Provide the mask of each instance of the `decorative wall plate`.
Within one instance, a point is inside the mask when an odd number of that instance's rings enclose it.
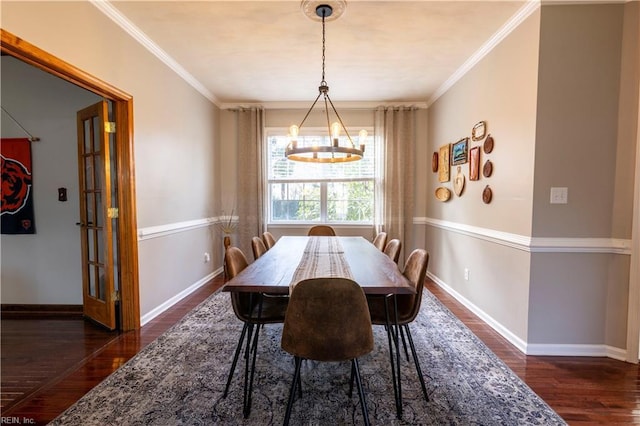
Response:
[[[465,177],[463,173],[461,172],[461,168],[462,167],[458,166],[458,171],[454,179],[454,191],[456,195],[461,196],[462,193],[464,189],[465,183]]]
[[[489,204],[491,202],[492,198],[492,191],[488,184],[484,189],[482,193],[482,199],[485,204]]]
[[[493,166],[491,161],[490,160],[486,160],[483,167],[483,176],[488,178],[489,177],[491,176],[493,170]]]
[[[439,153],[438,152],[434,152],[432,156],[432,172],[438,172],[439,157]]]
[[[483,149],[486,154],[491,153],[494,147],[494,142],[493,137],[489,134],[485,140],[483,145]]]
[[[444,202],[448,201],[451,197],[451,192],[448,188],[444,187],[438,187],[435,192],[435,195],[438,200]]]

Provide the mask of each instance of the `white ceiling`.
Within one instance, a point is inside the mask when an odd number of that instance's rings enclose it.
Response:
[[[139,38],[148,37],[147,44],[174,61],[218,104],[274,103],[287,102],[310,103],[318,93],[317,88],[321,80],[322,24],[303,15],[300,0],[274,1],[265,0],[255,1],[112,1],[111,17],[135,32],[136,28],[143,33]],[[443,83],[512,19],[528,3],[524,0],[512,1],[374,1],[352,0],[347,2],[345,13],[339,18],[326,24],[326,79],[333,102],[374,103],[426,103]]]

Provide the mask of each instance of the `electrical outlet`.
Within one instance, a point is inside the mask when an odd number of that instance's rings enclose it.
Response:
[[[204,255],[204,262],[206,263],[210,262],[211,258],[209,253],[207,252],[205,252]]]
[[[469,270],[470,269],[466,268],[464,270],[464,279],[468,281],[469,279]]]

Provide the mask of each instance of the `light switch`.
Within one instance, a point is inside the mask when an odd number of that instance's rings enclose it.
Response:
[[[550,204],[568,204],[568,187],[551,187],[550,196]]]
[[[67,201],[67,188],[61,187],[62,188],[58,188],[58,201],[64,202]]]

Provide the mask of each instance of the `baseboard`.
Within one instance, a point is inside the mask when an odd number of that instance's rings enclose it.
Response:
[[[42,304],[0,304],[1,319],[77,319],[83,317],[83,305]]]
[[[534,344],[528,343],[511,332],[505,327],[441,280],[436,276],[429,272],[427,274],[430,279],[440,287],[482,320],[524,354],[529,355],[544,356],[607,357],[623,361],[626,360],[626,350],[606,345],[566,344]]]
[[[623,361],[626,361],[626,350],[605,345],[592,345],[570,344],[527,344],[526,355],[551,356],[598,357],[606,357]]]
[[[189,287],[163,303],[149,312],[141,316],[140,325],[143,326],[147,323],[152,320],[195,291],[209,282],[215,277],[223,272],[223,268],[221,267],[211,273],[198,281]]]

